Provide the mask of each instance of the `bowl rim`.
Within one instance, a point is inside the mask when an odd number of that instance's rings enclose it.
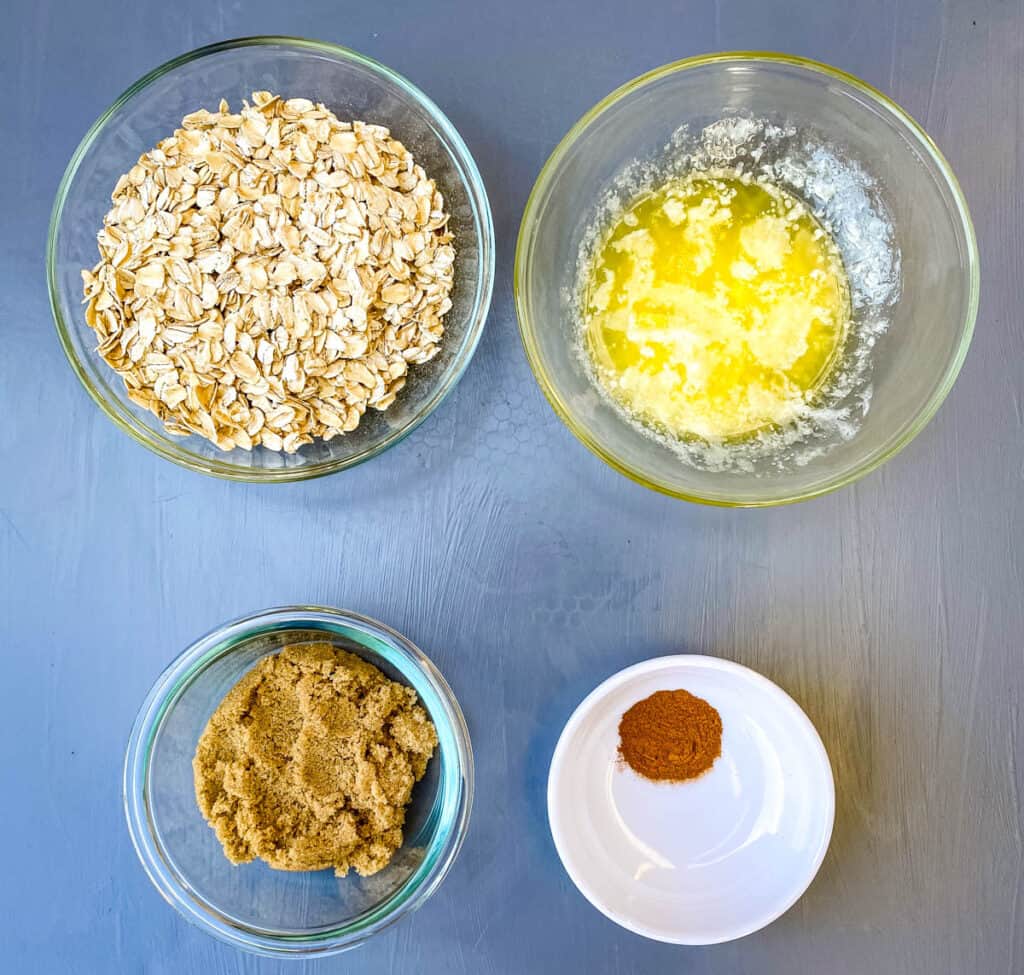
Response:
[[[548,403],[574,436],[605,463],[634,482],[668,496],[712,506],[751,508],[779,506],[819,497],[845,487],[877,469],[906,447],[935,415],[952,388],[966,358],[976,322],[980,288],[980,261],[976,237],[966,199],[952,168],[928,133],[910,114],[880,90],[853,75],[825,63],[795,55],[769,51],[739,50],[699,55],[670,62],[642,74],[615,89],[582,115],[555,147],[541,169],[529,195],[520,225],[514,257],[513,294],[519,330],[529,364]],[[791,66],[840,81],[862,93],[902,124],[934,164],[951,194],[965,239],[969,281],[968,299],[959,343],[931,397],[906,430],[882,454],[848,471],[841,477],[811,489],[770,498],[742,501],[684,491],[648,478],[623,463],[572,416],[545,367],[534,337],[536,328],[528,312],[525,290],[526,259],[537,225],[536,212],[559,164],[583,132],[603,113],[631,93],[671,74],[722,62],[748,63],[761,62]]]
[[[549,767],[546,794],[546,807],[549,829],[561,863],[576,887],[589,903],[616,924],[641,936],[664,943],[697,946],[723,943],[745,937],[771,924],[793,907],[807,891],[819,872],[829,849],[835,825],[836,802],[834,773],[828,753],[819,731],[799,703],[781,686],[759,671],[733,660],[708,654],[667,654],[640,661],[609,675],[584,697],[566,721],[555,747]],[[751,921],[710,937],[693,934],[670,936],[624,915],[602,899],[579,871],[567,850],[560,824],[558,789],[572,739],[585,719],[614,691],[647,674],[687,669],[702,669],[722,672],[748,684],[757,692],[763,692],[799,725],[816,758],[826,786],[822,795],[822,835],[805,872],[798,876],[789,895]]]
[[[441,109],[423,91],[399,73],[369,57],[339,44],[283,35],[253,35],[202,46],[164,62],[128,87],[92,124],[74,152],[62,176],[51,212],[46,249],[46,278],[51,312],[62,348],[76,376],[105,415],[133,439],[161,457],[190,470],[228,480],[255,483],[279,483],[313,479],[356,466],[375,457],[413,432],[442,402],[461,379],[478,346],[489,311],[495,276],[495,243],[493,219],[485,184],[473,157],[459,133]],[[449,374],[414,417],[379,442],[350,457],[323,461],[295,468],[253,468],[186,451],[176,443],[156,439],[156,431],[140,430],[126,420],[117,407],[93,386],[70,337],[70,329],[60,309],[56,264],[56,245],[68,193],[83,159],[97,138],[125,104],[163,76],[194,61],[230,50],[277,45],[327,55],[339,60],[355,62],[394,84],[424,109],[451,145],[458,174],[465,186],[470,203],[477,242],[479,279],[463,347]]]
[[[265,956],[309,957],[334,954],[355,946],[419,908],[432,895],[448,873],[465,840],[475,791],[472,745],[463,713],[449,685],[431,660],[411,641],[381,622],[358,613],[323,606],[305,605],[269,608],[224,623],[194,641],[167,666],[153,684],[134,721],[125,754],[122,788],[123,806],[132,843],[146,873],[162,897],[188,921],[222,941],[252,953]],[[443,770],[439,788],[443,788],[441,818],[421,863],[394,893],[353,920],[334,927],[311,929],[309,934],[276,932],[235,921],[195,894],[163,854],[162,844],[156,837],[148,802],[151,755],[167,713],[202,672],[255,636],[296,629],[348,635],[354,629],[384,644],[422,676],[437,700],[430,713],[439,731],[439,755],[445,744],[452,759],[450,772]]]

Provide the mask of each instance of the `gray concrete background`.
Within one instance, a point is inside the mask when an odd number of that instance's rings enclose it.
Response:
[[[354,953],[288,971],[467,973],[1014,973],[1024,969],[1021,891],[1021,659],[1024,520],[1024,335],[1020,314],[1022,263],[1022,3],[908,0],[559,3],[348,3],[335,0],[177,0],[18,0],[4,7],[0,173],[0,623],[1,969],[13,973],[269,973],[285,966],[242,956],[189,927],[151,890],[126,836],[119,795],[123,746],[138,705],[158,672],[188,641],[227,618],[269,605],[309,600],[348,607],[386,620],[432,654],[460,697],[475,740],[479,789],[468,841],[447,882],[419,914]],[[527,193],[548,152],[579,115],[618,84],[656,65],[701,51],[771,48],[827,60],[885,90],[927,126],[960,176],[976,222],[983,260],[983,295],[974,344],[959,382],[936,419],[905,453],[855,487],[809,504],[758,513],[703,509],[652,494],[610,471],[573,439],[543,402],[520,348],[510,294],[513,241]],[[493,310],[478,354],[454,395],[408,440],[363,468],[305,485],[231,486],[180,470],[137,447],[98,412],[72,375],[55,340],[45,293],[43,258],[48,213],[63,166],[90,122],[133,80],[167,58],[216,39],[276,31],[344,43],[389,64],[429,92],[463,133],[485,176],[496,218],[499,269]],[[583,694],[616,669],[649,656],[678,650],[718,654],[758,668],[789,691],[816,721],[834,762],[839,805],[832,849],[810,892],[774,926],[737,943],[703,949],[663,947],[616,928],[582,900],[560,867],[547,830],[543,799],[548,762],[560,727]]]

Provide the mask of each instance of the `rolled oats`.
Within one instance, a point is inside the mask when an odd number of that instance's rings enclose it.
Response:
[[[203,436],[224,450],[262,446],[291,453],[318,438],[326,440],[355,429],[367,408],[387,409],[404,386],[409,364],[423,364],[438,353],[453,282],[454,251],[442,195],[405,147],[382,126],[340,120],[321,104],[256,91],[237,115],[222,100],[216,112],[197,110],[117,181],[98,241],[101,261],[82,273],[88,325],[97,333],[99,354],[123,379],[129,399],[158,416],[171,434]]]

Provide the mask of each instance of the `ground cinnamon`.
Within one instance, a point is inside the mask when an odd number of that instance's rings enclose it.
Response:
[[[679,782],[699,776],[708,770],[721,753],[722,722],[719,712],[706,701],[681,689],[668,691],[658,691],[630,707],[624,714],[619,724],[620,756],[635,772],[651,780]]]

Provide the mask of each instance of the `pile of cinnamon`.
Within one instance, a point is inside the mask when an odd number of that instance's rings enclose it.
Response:
[[[620,742],[619,753],[623,761],[638,774],[654,781],[679,782],[694,778],[708,771],[721,753],[722,723],[719,712],[706,701],[682,689],[658,691],[630,707],[624,714],[619,725]]]

